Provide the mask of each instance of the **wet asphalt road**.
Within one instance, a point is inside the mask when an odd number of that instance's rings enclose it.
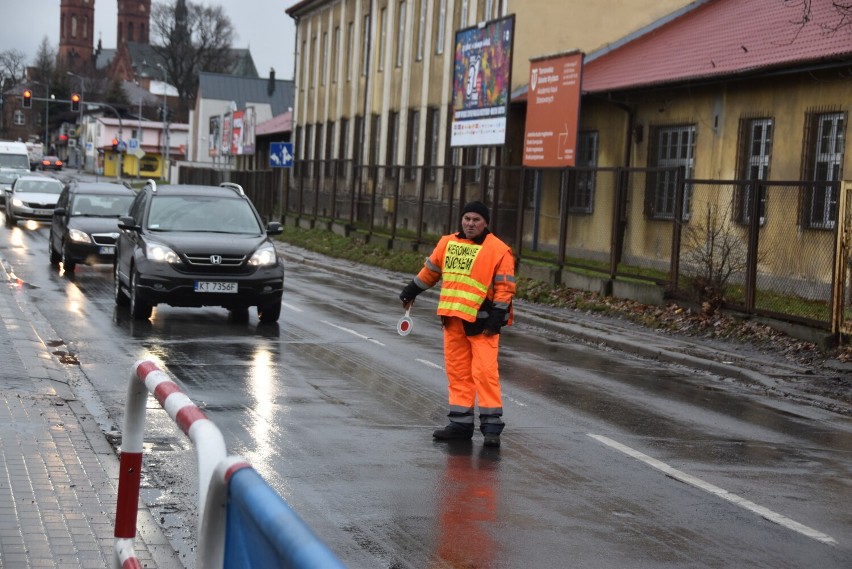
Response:
[[[685,567],[793,567],[846,568],[852,566],[852,427],[849,420],[815,408],[769,402],[717,377],[584,345],[519,323],[503,335],[501,358],[506,426],[501,449],[485,449],[478,434],[471,443],[450,445],[432,442],[431,431],[445,422],[446,385],[442,370],[441,335],[432,294],[421,296],[413,310],[414,332],[402,338],[394,330],[401,312],[396,296],[404,282],[364,280],[296,261],[289,261],[282,318],[276,327],[231,323],[225,310],[159,307],[150,322],[134,322],[113,304],[111,267],[78,267],[72,278],[48,266],[46,227],[28,228],[0,229],[0,254],[22,282],[17,298],[58,358],[66,358],[70,382],[98,416],[105,431],[119,431],[131,366],[137,359],[154,357],[222,430],[230,453],[243,455],[350,568],[529,567],[640,568]],[[194,461],[193,448],[151,398],[143,495],[190,567],[194,565]]]

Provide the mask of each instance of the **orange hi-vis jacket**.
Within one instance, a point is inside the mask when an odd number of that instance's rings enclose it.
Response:
[[[511,301],[515,293],[514,260],[510,247],[490,232],[486,232],[484,236],[474,241],[463,237],[462,233],[447,235],[442,237],[414,281],[421,288],[425,290],[442,281],[437,313],[442,316],[454,316],[468,322],[476,321],[481,306],[486,299],[492,300],[495,307],[509,311],[509,325],[512,321]]]

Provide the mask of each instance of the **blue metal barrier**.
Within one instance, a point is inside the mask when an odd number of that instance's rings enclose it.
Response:
[[[241,569],[249,567],[300,569],[345,569],[345,567],[287,504],[263,479],[253,468],[242,468],[231,474],[228,486],[228,501],[225,538],[224,569]]]

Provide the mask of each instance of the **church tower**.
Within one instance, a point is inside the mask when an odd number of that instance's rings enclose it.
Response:
[[[61,0],[60,11],[60,33],[59,37],[58,60],[71,69],[81,70],[92,63],[94,48],[94,6],[95,0]]]
[[[121,50],[128,42],[133,43],[149,44],[149,34],[150,20],[151,0],[118,0],[117,25],[117,50]]]

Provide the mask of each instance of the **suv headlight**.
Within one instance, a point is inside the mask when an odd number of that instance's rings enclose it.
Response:
[[[83,243],[91,243],[91,237],[86,233],[77,229],[71,228],[73,229],[69,229],[69,236],[72,241]]]
[[[165,262],[171,264],[177,264],[181,263],[181,259],[173,250],[166,246],[154,243],[146,243],[146,255],[148,259],[157,262]]]
[[[274,247],[270,244],[266,244],[255,251],[249,261],[249,265],[256,266],[271,266],[277,264],[277,256]]]

